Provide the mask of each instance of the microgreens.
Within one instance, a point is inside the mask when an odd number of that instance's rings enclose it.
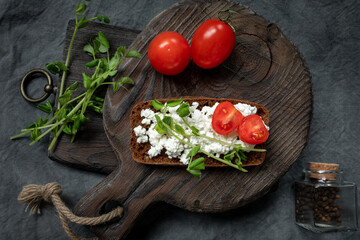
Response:
[[[199,179],[201,176],[201,170],[205,170],[204,159],[203,157],[196,158],[194,161],[193,159],[198,153],[202,153],[214,159],[230,166],[244,172],[248,171],[242,167],[242,162],[247,160],[247,158],[243,151],[250,151],[265,152],[265,149],[246,148],[239,144],[233,144],[200,134],[198,129],[194,126],[191,126],[184,118],[190,115],[189,103],[185,102],[181,99],[177,100],[168,100],[164,104],[157,100],[152,100],[152,106],[157,110],[161,110],[163,116],[163,120],[157,113],[155,116],[157,123],[154,128],[160,134],[168,134],[173,136],[181,142],[191,147],[192,148],[186,158],[190,158],[187,169],[187,171]],[[222,158],[216,156],[203,150],[200,145],[194,145],[185,138],[193,136],[200,137],[225,145],[230,146],[234,149]],[[192,132],[192,134],[187,134],[184,128],[174,121],[174,119],[167,115],[166,107],[168,106],[174,107],[179,106],[176,111],[183,122]]]
[[[78,16],[83,14],[88,6],[84,4],[79,0],[75,14],[76,25],[69,47],[65,64],[56,61],[45,65],[51,73],[62,75],[57,108],[54,112],[53,117],[49,120],[50,113],[53,112],[53,107],[49,101],[44,104],[40,104],[36,107],[49,114],[44,119],[40,118],[37,123],[31,124],[17,135],[10,138],[13,139],[30,134],[31,141],[30,146],[40,140],[47,134],[52,132],[54,137],[49,147],[50,150],[55,144],[58,138],[62,132],[72,136],[72,142],[82,125],[91,120],[85,116],[86,109],[90,109],[98,113],[102,113],[104,99],[93,95],[100,86],[109,85],[113,85],[113,91],[115,92],[121,87],[125,88],[124,84],[134,84],[133,80],[129,77],[121,77],[119,82],[110,82],[108,81],[118,73],[116,69],[119,64],[126,58],[140,58],[141,56],[137,51],[133,50],[127,51],[125,46],[118,47],[114,55],[110,59],[110,43],[102,32],[98,32],[97,36],[84,46],[83,50],[94,59],[84,65],[87,67],[94,70],[91,76],[86,73],[82,73],[83,85],[87,91],[73,98],[73,93],[78,89],[79,83],[75,82],[63,91],[66,73],[69,69],[69,61],[72,47],[77,30],[86,26],[90,21],[95,20],[103,21],[107,23],[110,21],[106,16],[100,15],[96,17],[88,19],[83,15],[78,21]]]

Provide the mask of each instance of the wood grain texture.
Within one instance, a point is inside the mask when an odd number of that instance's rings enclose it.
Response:
[[[119,168],[100,183],[80,200],[76,208],[76,213],[87,216],[96,216],[118,205],[124,207],[124,216],[117,222],[92,228],[90,229],[103,239],[118,239],[123,238],[143,211],[154,202],[162,201],[190,211],[205,212],[220,212],[243,206],[267,193],[280,177],[284,175],[299,156],[307,142],[312,112],[312,88],[310,74],[301,55],[275,24],[269,22],[249,9],[231,2],[213,1],[183,1],[174,5],[154,18],[149,24],[136,38],[130,47],[141,52],[143,56],[140,60],[134,59],[126,61],[122,69],[123,75],[130,75],[137,82],[130,92],[122,91],[113,94],[111,90],[107,92],[104,110],[104,125],[107,136],[119,160]],[[229,168],[207,169],[199,181],[181,168],[142,165],[132,160],[129,145],[130,131],[130,111],[137,102],[159,98],[176,97],[180,96],[196,96],[243,99],[261,104],[270,110],[270,137],[267,143],[267,156],[264,164],[249,169],[249,173],[245,174]],[[181,33],[190,42],[195,29],[205,20],[216,17],[218,10],[230,8],[240,13],[233,16],[233,22],[240,28],[236,35],[236,46],[229,59],[216,69],[203,70],[191,63],[183,73],[170,77],[159,74],[151,66],[147,57],[147,48],[152,38],[161,31],[171,30]]]
[[[64,164],[89,170],[105,173],[109,173],[117,167],[117,160],[104,131],[102,121],[102,115],[90,111],[86,114],[92,121],[84,125],[77,135],[75,142],[71,143],[71,138],[67,135],[61,135],[55,148],[49,151],[48,155],[51,159]],[[114,47],[111,51],[115,50],[117,46],[129,46],[139,32],[139,31],[98,23],[90,22],[88,26],[79,30],[75,39],[73,46],[70,64],[71,68],[68,74],[65,84],[65,88],[69,86],[76,81],[80,82],[78,91],[73,94],[84,92],[85,90],[82,83],[82,73],[90,71],[84,66],[87,62],[91,61],[91,57],[83,51],[83,47],[90,39],[96,35],[98,31],[102,31],[109,40],[110,45]],[[74,30],[75,21],[71,20],[68,24],[65,41],[65,48],[63,52],[63,61],[65,62],[69,44]],[[105,96],[106,89],[103,89],[96,94],[101,97]]]

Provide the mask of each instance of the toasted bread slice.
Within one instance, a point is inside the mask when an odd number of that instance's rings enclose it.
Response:
[[[168,165],[187,166],[182,163],[176,158],[169,159],[164,150],[160,155],[150,158],[147,153],[151,146],[149,142],[145,143],[138,143],[137,138],[135,134],[133,129],[139,125],[147,129],[150,127],[141,123],[142,119],[141,114],[141,109],[153,109],[151,110],[156,111],[152,106],[152,101],[139,102],[132,110],[131,115],[131,135],[130,144],[133,155],[133,159],[137,162],[145,164],[158,165]],[[202,109],[203,106],[213,106],[217,102],[229,101],[234,104],[241,103],[248,104],[252,106],[256,106],[257,110],[257,114],[261,116],[265,124],[269,126],[269,112],[264,106],[251,102],[234,99],[215,98],[195,97],[184,97],[182,98],[185,102],[189,102],[190,106],[194,101],[199,103],[198,109]],[[252,166],[259,165],[263,163],[265,159],[266,152],[247,152],[247,160],[243,162],[243,166]],[[227,165],[220,162],[205,155],[206,154],[199,153],[196,157],[201,156],[205,158],[205,167],[222,167]],[[256,145],[256,149],[257,148],[265,149],[265,143],[262,144]],[[168,100],[176,98],[171,98],[167,99],[157,99],[161,102],[164,103]]]

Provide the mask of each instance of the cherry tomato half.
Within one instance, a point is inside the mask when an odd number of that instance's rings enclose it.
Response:
[[[268,139],[269,135],[269,133],[264,124],[260,116],[258,115],[250,115],[245,117],[244,117],[238,129],[238,134],[240,138],[241,141],[251,144],[259,144],[264,142]]]
[[[193,60],[196,65],[202,68],[208,69],[213,68],[219,65],[227,59],[230,55],[234,47],[236,38],[233,29],[227,24],[219,20],[215,19],[210,19],[201,24],[195,32],[192,39],[191,46],[191,51]]]
[[[186,39],[180,34],[175,32],[167,31],[159,34],[152,40],[149,46],[148,53],[148,57],[150,62],[155,69],[159,72],[166,75],[175,75],[181,72],[185,69],[189,62],[191,57],[191,50],[189,45]]]
[[[221,135],[224,135],[229,133],[233,131],[238,127],[242,120],[243,116],[234,106],[233,104],[227,101],[223,102],[221,102],[216,108],[213,115],[212,120],[212,126],[215,132]]]

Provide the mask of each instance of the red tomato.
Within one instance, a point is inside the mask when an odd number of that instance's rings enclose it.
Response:
[[[269,135],[269,133],[264,124],[260,116],[258,115],[250,115],[248,116],[243,118],[243,119],[238,129],[238,134],[240,138],[241,141],[251,144],[259,144],[264,142],[268,139]]]
[[[215,132],[216,132],[221,135],[224,135],[229,133],[235,130],[241,122],[243,115],[235,108],[233,104],[227,101],[220,103],[216,108],[213,115],[212,120],[212,126]]]
[[[166,75],[175,75],[181,72],[185,69],[189,62],[191,57],[191,50],[189,45],[186,39],[180,34],[175,32],[167,31],[159,34],[152,40],[149,46],[148,53],[148,57],[150,62],[155,69],[159,72]]]
[[[227,24],[219,20],[215,19],[210,19],[201,24],[195,32],[192,39],[191,46],[191,51],[193,60],[195,64],[202,68],[208,69],[213,68],[219,65],[227,59],[231,53],[234,47],[235,43],[235,34],[232,28]]]

